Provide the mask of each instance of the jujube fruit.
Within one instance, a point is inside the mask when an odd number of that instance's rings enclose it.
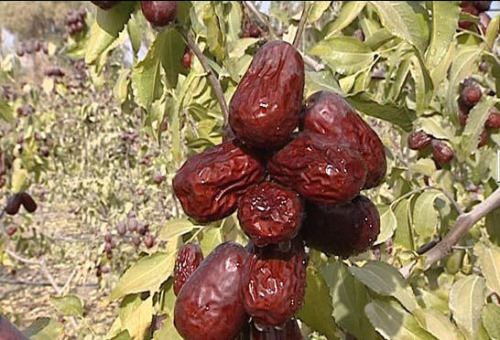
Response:
[[[245,310],[259,326],[281,326],[301,308],[304,298],[306,286],[306,274],[307,260],[302,240],[297,238],[292,241],[290,249],[285,253],[274,245],[261,248],[250,245],[250,254],[245,264],[242,288],[242,293]]]
[[[26,210],[30,213],[31,213],[35,212],[37,208],[37,204],[36,203],[30,194],[26,193],[27,192],[23,192],[19,195],[21,195],[21,203]]]
[[[500,128],[500,114],[496,108],[493,108],[490,112],[490,113],[486,122],[485,125],[487,128],[494,129]]]
[[[91,1],[93,4],[104,10],[108,10],[117,5],[120,1]]]
[[[144,241],[145,245],[148,249],[153,247],[155,242],[153,235],[149,234],[148,233],[145,237]]]
[[[459,108],[458,115],[459,124],[463,127],[465,126],[467,121],[469,112],[468,109],[459,104]]]
[[[444,165],[448,163],[452,160],[454,156],[454,152],[453,151],[447,144],[442,141],[437,140],[433,140],[431,144],[432,146],[432,152],[434,160],[440,165]]]
[[[240,192],[251,185],[263,182],[265,175],[265,169],[257,158],[241,147],[234,140],[230,140],[189,158],[177,172],[173,180],[173,190],[180,201],[185,213],[201,223],[205,223],[219,220],[229,215],[236,209],[237,197]]]
[[[471,3],[469,2],[463,6],[462,7],[462,12],[467,13],[468,13],[474,16],[478,16],[479,12],[475,6]],[[464,20],[461,20],[458,22],[458,26],[463,29],[470,29],[472,26],[472,22]]]
[[[202,251],[199,245],[193,244],[186,244],[181,247],[177,255],[176,260],[174,267],[174,281],[173,285],[174,293],[177,296],[183,286],[189,278],[200,265],[204,259]]]
[[[290,240],[296,236],[301,226],[303,217],[302,204],[301,200],[297,193],[276,183],[264,182],[260,184],[250,187],[240,198],[238,202],[238,211],[237,215],[241,227],[254,244],[258,246],[264,246],[268,244],[274,244]]]
[[[303,233],[306,244],[329,255],[337,255],[345,258],[368,250],[376,240],[380,230],[380,218],[379,213],[375,205],[367,197],[360,195],[350,202],[345,204],[331,205],[318,204],[310,203],[306,204],[306,217],[303,227]]]
[[[170,23],[175,21],[177,16],[178,10],[178,1],[141,1],[141,7],[143,14],[147,21],[151,23],[154,26],[160,27],[168,25]]]
[[[485,145],[487,145],[486,144],[488,140],[488,136],[489,136],[488,132],[484,127],[481,133],[478,145],[479,148]]]
[[[209,340],[234,339],[249,319],[243,307],[241,293],[241,280],[244,264],[248,253],[242,246],[232,242],[226,242],[216,247],[190,277],[180,291],[176,301],[174,312],[174,324],[180,335],[189,340]]]
[[[408,147],[413,150],[421,150],[425,148],[431,144],[432,138],[432,137],[423,131],[419,130],[410,134],[408,137]]]
[[[366,164],[367,168],[366,182],[363,188],[368,189],[380,185],[386,172],[386,166],[385,149],[383,144],[374,130],[358,115],[353,107],[342,97],[330,91],[319,91],[310,96],[306,102],[306,108],[301,123],[301,128],[305,131],[309,131],[318,133],[336,141],[348,144],[352,148],[359,152]]]
[[[22,197],[21,193],[17,193],[11,196],[10,196],[8,200],[5,208],[5,212],[10,215],[16,215],[19,211],[22,201]]]
[[[489,10],[491,5],[492,1],[473,1],[474,5],[477,9],[480,12],[484,12]]]
[[[17,232],[18,228],[17,225],[10,225],[10,226],[6,228],[6,232],[8,236],[12,236],[13,235]]]
[[[252,323],[251,336],[251,340],[303,340],[303,338],[298,324],[296,318],[292,318],[286,322],[284,326],[280,328],[272,327],[263,327],[260,329],[256,327]]]
[[[229,123],[236,137],[244,143],[252,147],[266,149],[277,149],[285,145],[288,141],[292,132],[298,125],[301,111],[304,87],[304,64],[300,53],[291,45],[283,41],[271,41],[262,46],[255,55],[249,68],[241,80],[230,102]]]
[[[331,203],[346,202],[351,200],[358,194],[365,184],[366,172],[366,165],[358,152],[350,147],[317,134],[304,131],[273,156],[268,163],[268,170],[271,178],[277,182],[290,187],[308,200],[316,202]]]
[[[462,102],[466,107],[470,108],[477,104],[480,100],[482,96],[482,94],[481,90],[477,84],[470,82],[466,84],[465,83],[461,92],[460,97],[460,98]]]

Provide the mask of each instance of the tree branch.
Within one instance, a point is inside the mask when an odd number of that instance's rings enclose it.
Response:
[[[318,72],[326,68],[325,67],[323,64],[322,64],[318,62],[311,57],[307,55],[304,54],[303,57],[304,63],[310,67],[315,71]]]
[[[207,59],[203,53],[199,48],[190,35],[186,31],[181,28],[177,31],[179,31],[190,48],[197,57],[206,73],[214,91],[222,111],[224,119],[223,130],[225,131],[228,126],[228,120],[229,112],[228,108],[221,85],[213,70],[208,63]]]
[[[424,266],[425,270],[445,257],[453,250],[453,248],[460,240],[472,227],[476,223],[487,214],[500,207],[500,189],[497,189],[487,198],[482,202],[474,207],[470,212],[460,214],[457,220],[452,228],[444,238],[431,249],[422,254]],[[400,269],[400,273],[407,279],[410,275],[412,270],[415,266],[418,260],[415,260]]]
[[[267,29],[272,39],[276,39],[277,37],[276,33],[274,31],[269,22],[263,15],[254,5],[254,4],[248,1],[243,1],[243,5],[246,6],[244,7],[254,14],[258,21],[261,26],[265,26]]]
[[[307,20],[310,8],[312,7],[308,6],[306,2],[304,2],[304,6],[300,20],[298,25],[298,29],[294,38],[293,45],[296,48],[298,48],[298,44],[303,33]]]

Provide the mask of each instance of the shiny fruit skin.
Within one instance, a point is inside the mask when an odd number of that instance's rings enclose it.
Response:
[[[261,329],[257,328],[254,324],[252,324],[251,333],[251,339],[254,340],[303,340],[303,338],[298,324],[296,318],[292,318],[288,320],[284,326],[280,328],[270,327],[264,327]]]
[[[238,219],[243,230],[256,246],[263,246],[288,241],[296,236],[302,223],[303,217],[302,203],[298,194],[291,190],[276,183],[266,182],[248,188],[238,201]]]
[[[19,211],[22,201],[22,195],[21,193],[17,193],[11,196],[10,196],[8,200],[5,208],[5,212],[9,215],[16,215]]]
[[[154,26],[161,27],[165,26],[175,21],[177,16],[178,10],[178,1],[141,1],[141,8],[145,18],[149,22]]]
[[[282,41],[270,41],[261,47],[255,55],[251,64],[241,80],[230,102],[229,123],[236,137],[241,141],[251,147],[263,149],[278,149],[284,146],[288,141],[292,132],[298,125],[301,113],[305,78],[303,61],[299,52],[291,45]]]
[[[245,264],[242,289],[243,300],[246,311],[259,326],[282,326],[302,307],[306,288],[306,274],[307,260],[302,240],[298,238],[292,240],[291,248],[286,252],[281,251],[277,246],[273,245],[261,248],[249,244],[250,254]]]
[[[441,141],[437,140],[433,140],[431,144],[432,146],[432,152],[434,160],[440,165],[442,166],[449,163],[454,157],[454,153],[452,149],[445,143]]]
[[[463,89],[460,96],[461,101],[467,108],[471,108],[477,104],[480,100],[482,96],[482,93],[480,87],[475,84],[471,84],[469,85],[464,85]]]
[[[347,145],[332,140],[321,135],[304,131],[282,149],[274,154],[268,163],[268,169],[271,179],[283,185],[288,186],[298,193],[307,200],[320,203],[331,203],[348,202],[358,195],[365,183],[366,173],[366,164],[358,152]]]
[[[214,249],[188,280],[180,291],[176,301],[174,312],[174,324],[180,335],[189,340],[209,340],[234,339],[249,319],[243,307],[242,298],[240,293],[243,268],[248,252],[240,245],[233,242],[227,242],[221,244]]]
[[[414,132],[408,136],[408,147],[413,150],[421,150],[425,148],[431,144],[432,138],[432,137],[425,132],[421,130],[419,131]]]
[[[36,203],[30,194],[26,193],[27,192],[22,192],[21,195],[21,203],[26,210],[30,213],[31,213],[35,212],[37,208],[37,204]]]
[[[487,120],[485,124],[486,127],[490,129],[496,129],[500,128],[500,114],[496,108],[493,108],[490,112],[490,113]]]
[[[176,260],[174,267],[174,285],[173,283],[174,294],[177,296],[182,288],[189,278],[195,271],[200,265],[204,259],[202,251],[199,245],[193,244],[187,244],[181,247],[177,255]]]
[[[366,181],[363,189],[368,189],[380,185],[385,175],[387,165],[386,161],[384,145],[374,130],[358,115],[353,107],[343,98],[337,94],[330,91],[320,91],[311,95],[306,101],[306,108],[301,121],[301,128],[305,131],[311,131],[325,136],[333,140],[338,143],[346,143],[359,152],[366,164],[367,168],[367,172]]]
[[[205,223],[219,220],[231,214],[236,208],[238,195],[249,186],[262,182],[265,177],[265,169],[256,157],[244,149],[235,140],[230,140],[189,158],[177,172],[173,180],[173,191],[179,199],[186,214],[195,219],[200,223]]]

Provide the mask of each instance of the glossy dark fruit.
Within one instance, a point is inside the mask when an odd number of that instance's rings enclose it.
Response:
[[[465,126],[467,121],[469,112],[468,109],[459,104],[459,109],[458,116],[459,124],[463,127]]]
[[[133,217],[131,218],[129,218],[129,224],[128,222],[129,228],[129,229],[131,232],[135,232],[137,229],[138,228],[138,224],[137,220]]]
[[[189,69],[191,68],[191,66],[193,54],[192,52],[188,50],[188,51],[185,52],[181,60],[181,62],[184,68]]]
[[[298,324],[296,318],[290,318],[281,328],[271,327],[257,327],[252,322],[251,335],[251,339],[254,340],[303,340],[303,338]]]
[[[464,86],[460,95],[461,102],[467,107],[470,108],[476,105],[480,100],[482,96],[482,94],[481,90],[477,84],[472,83],[468,83],[468,84]]]
[[[366,165],[358,152],[350,147],[318,134],[307,132],[302,132],[281,150],[274,154],[268,164],[268,171],[272,179],[281,184],[291,188],[308,200],[321,203],[329,203],[348,202],[358,195],[365,183],[366,173]]]
[[[236,208],[238,194],[249,186],[262,182],[265,177],[265,169],[256,157],[238,145],[236,141],[230,140],[189,158],[177,172],[173,180],[173,188],[176,195],[179,199],[186,214],[201,223],[205,223],[219,220],[231,214]]]
[[[480,12],[484,12],[489,10],[492,3],[492,1],[473,1],[474,5],[477,9]]]
[[[181,247],[177,255],[175,264],[174,269],[174,285],[173,283],[174,294],[177,296],[182,288],[186,282],[200,265],[204,259],[202,251],[199,245],[195,244],[186,244]]]
[[[297,238],[292,241],[290,249],[286,253],[273,245],[261,248],[250,245],[250,254],[244,268],[242,291],[243,301],[246,311],[259,326],[282,326],[302,307],[306,286],[306,274],[307,260],[302,240]]]
[[[180,335],[189,340],[209,340],[234,339],[249,319],[244,309],[240,292],[243,266],[247,257],[247,252],[241,245],[231,242],[221,244],[214,249],[187,281],[179,292],[174,309],[174,324]]]
[[[175,21],[177,16],[178,10],[178,1],[141,1],[141,7],[144,17],[154,26],[160,27],[168,25],[170,23]]]
[[[306,101],[306,108],[301,121],[301,128],[305,131],[315,132],[334,140],[338,143],[344,143],[359,152],[366,164],[367,168],[366,182],[363,188],[366,189],[378,186],[382,181],[385,175],[387,165],[386,164],[385,149],[383,144],[374,130],[358,115],[353,107],[343,98],[337,94],[330,91],[319,91],[310,96]]]
[[[20,193],[16,193],[9,197],[5,208],[5,212],[9,215],[16,215],[19,211],[22,201],[22,194]]]
[[[1,315],[0,316],[0,339],[5,340],[29,340],[29,338],[23,334],[20,330]]]
[[[145,245],[148,249],[153,247],[155,243],[155,239],[154,239],[153,235],[149,234],[148,233],[145,237],[144,241]]]
[[[291,45],[283,41],[271,41],[262,46],[255,55],[249,68],[241,80],[230,102],[229,123],[236,137],[244,143],[252,147],[264,149],[279,149],[287,143],[292,132],[298,125],[301,111],[304,87],[304,64],[300,53]]]
[[[479,14],[479,25],[480,31],[484,34],[482,35],[486,34],[488,27],[491,21],[491,17],[485,12],[483,12]]]
[[[124,236],[126,233],[126,227],[125,222],[122,221],[117,224],[117,231],[120,236]]]
[[[500,128],[500,115],[499,111],[495,108],[493,108],[490,112],[490,113],[487,120],[485,124],[486,127],[492,129],[496,129]]]
[[[31,213],[35,212],[37,208],[37,204],[36,203],[30,194],[26,193],[27,192],[23,192],[19,195],[21,195],[21,203],[26,210],[30,213]]]
[[[462,7],[462,12],[468,13],[474,16],[478,16],[479,12],[475,6],[471,3],[469,1],[469,3],[463,6]],[[458,26],[462,29],[469,29],[472,27],[473,23],[469,21],[461,20],[458,22]]]
[[[255,24],[248,22],[247,22],[245,26],[245,31],[244,29],[243,37],[248,37],[257,38],[261,36],[261,32],[258,26]]]
[[[91,1],[93,4],[104,10],[108,10],[117,5],[120,1]]]
[[[303,217],[302,203],[297,193],[276,183],[264,182],[260,184],[250,187],[240,198],[238,202],[238,219],[243,230],[256,246],[263,246],[288,241],[296,236],[302,223]]]
[[[482,147],[487,144],[489,135],[489,134],[485,127],[480,134],[480,139],[478,144],[478,148]]]
[[[445,142],[437,140],[433,140],[431,144],[432,146],[432,152],[434,160],[440,165],[442,166],[448,163],[452,160],[454,156],[454,152],[453,151]]]
[[[137,229],[137,233],[141,235],[145,235],[149,230],[149,225],[141,223],[139,223]]]
[[[18,226],[16,225],[10,225],[10,226],[6,228],[6,232],[8,236],[12,236],[13,235],[17,232],[18,228]]]
[[[140,237],[136,235],[136,236],[133,237],[133,243],[137,248],[140,245],[141,241]]]
[[[431,144],[432,138],[431,136],[426,133],[422,130],[421,130],[411,133],[408,137],[408,147],[413,150],[421,150],[425,148]]]
[[[306,216],[303,227],[303,235],[307,245],[323,252],[329,255],[338,255],[346,258],[353,255],[366,251],[372,246],[380,232],[380,218],[379,213],[376,207],[367,197],[360,195],[350,202],[345,204],[329,205],[306,203]]]

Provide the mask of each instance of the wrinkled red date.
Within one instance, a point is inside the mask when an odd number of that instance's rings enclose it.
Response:
[[[280,328],[270,327],[266,327],[258,328],[252,323],[251,338],[253,340],[302,340],[303,338],[298,324],[296,318],[292,318],[288,320],[284,326]]]
[[[359,193],[365,183],[366,173],[366,165],[358,152],[343,144],[321,135],[304,131],[271,158],[268,164],[268,170],[272,179],[293,189],[308,200],[321,203],[334,203],[351,201]]]
[[[303,214],[301,201],[297,193],[276,183],[264,182],[248,189],[240,198],[238,202],[238,218],[242,228],[256,246],[264,246],[268,244],[273,244],[290,240],[296,236],[302,223]]]
[[[286,252],[282,252],[277,246],[273,245],[262,248],[250,247],[251,252],[245,265],[244,272],[242,290],[244,305],[247,312],[259,326],[281,326],[299,310],[303,303],[306,286],[306,273],[307,261],[302,240],[296,239],[292,240],[291,248]]]
[[[186,214],[192,217],[201,223],[216,221],[229,215],[236,209],[237,197],[240,191],[245,189],[249,186],[263,181],[265,177],[265,170],[259,160],[239,146],[234,140],[229,140],[204,152],[189,158],[177,172],[173,180],[173,188],[176,195],[179,199]]]
[[[178,11],[178,1],[141,1],[141,9],[145,18],[153,25],[160,27],[165,26],[172,22],[176,19]]]
[[[452,149],[445,143],[441,141],[437,140],[433,140],[431,144],[432,146],[432,152],[434,160],[440,165],[442,166],[448,163],[453,159],[454,155],[454,153]]]
[[[312,203],[306,203],[306,216],[303,227],[303,234],[307,245],[331,255],[338,255],[344,257],[348,257],[362,252],[368,249],[375,241],[380,231],[380,217],[377,208],[367,197],[360,195],[355,198],[352,202],[340,205],[320,205]]]
[[[495,108],[493,108],[490,112],[490,113],[486,122],[485,125],[487,128],[494,129],[500,128],[500,115],[499,111]]]
[[[277,149],[286,144],[292,132],[298,125],[301,111],[304,87],[304,65],[300,53],[291,45],[282,41],[272,41],[265,44],[256,54],[249,68],[241,80],[230,102],[229,124],[238,139],[252,147],[267,149]]]
[[[25,192],[22,192],[21,195],[21,203],[26,210],[31,213],[32,213],[37,210],[37,205],[31,195]]]
[[[468,108],[470,108],[476,105],[480,100],[482,96],[482,93],[480,88],[475,81],[468,79],[464,82],[463,88],[460,95],[460,99],[463,104],[464,105]]]
[[[431,144],[432,138],[432,137],[423,131],[419,130],[410,134],[408,137],[408,147],[413,150],[421,150],[425,148]]]
[[[199,245],[193,244],[187,244],[182,246],[178,252],[174,268],[174,282],[173,286],[174,290],[174,294],[177,296],[184,285],[189,278],[195,271],[199,267],[203,260],[203,254],[201,249]]]
[[[9,197],[5,208],[5,212],[9,215],[16,215],[19,211],[22,201],[22,197],[23,199],[22,193],[16,193]]]
[[[310,96],[306,102],[306,108],[301,124],[304,130],[315,132],[324,135],[337,141],[341,141],[348,144],[360,153],[367,166],[367,174],[364,189],[371,188],[380,185],[386,171],[386,162],[384,145],[374,130],[358,115],[353,107],[343,98],[337,94],[329,91],[319,91]]]
[[[243,269],[247,254],[246,250],[240,245],[232,242],[228,242],[219,245],[215,248],[192,275],[180,291],[176,301],[174,312],[174,323],[177,330],[187,340],[209,340],[232,339],[238,334],[248,320],[248,316],[244,309],[240,292],[242,287],[241,282]]]

